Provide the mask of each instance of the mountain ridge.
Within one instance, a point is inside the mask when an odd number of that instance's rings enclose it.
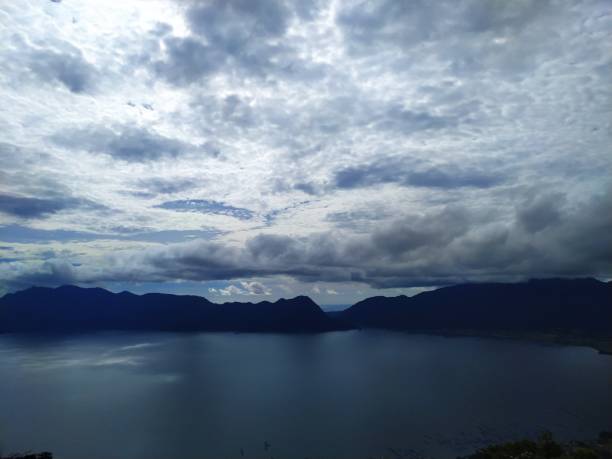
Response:
[[[354,328],[376,328],[411,331],[454,332],[469,330],[477,332],[533,332],[594,334],[612,336],[612,283],[590,278],[546,278],[514,283],[470,283],[447,286],[410,296],[400,295],[395,297],[375,296],[360,301],[344,310],[326,313],[308,296],[301,295],[288,299],[282,298],[275,301],[214,303],[201,296],[157,293],[136,294],[126,291],[114,293],[102,288],[65,285],[54,288],[36,286],[0,297],[0,332],[26,332],[120,330],[291,332],[321,332]]]
[[[321,332],[345,328],[329,317],[308,297],[300,296],[290,299],[280,299],[274,302],[243,303],[229,302],[221,304],[213,303],[203,297],[192,295],[178,295],[159,293],[147,293],[140,295],[125,291],[116,293],[97,287],[85,288],[72,285],[65,285],[54,288],[44,287],[33,287],[17,292],[7,294],[0,298],[0,332],[16,332],[128,330],[195,331]]]
[[[591,278],[564,279],[560,278],[548,278],[516,283],[482,283],[458,284],[420,293],[410,297],[402,295],[394,297],[373,297],[365,299],[344,310],[341,317],[354,325],[369,328],[381,328],[405,330],[451,330],[470,329],[532,331],[574,330],[593,332],[612,333],[612,284]]]

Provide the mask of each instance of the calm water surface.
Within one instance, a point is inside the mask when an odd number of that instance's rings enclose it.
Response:
[[[612,429],[612,359],[589,348],[545,345],[514,341],[472,338],[452,338],[385,332],[352,331],[314,335],[205,334],[107,334],[62,338],[0,336],[0,452],[31,450],[52,450],[59,459],[153,459],[240,458],[243,451],[246,458],[366,458],[374,455],[392,457],[456,457],[488,442],[510,439],[548,429],[560,438],[594,438],[600,430]]]

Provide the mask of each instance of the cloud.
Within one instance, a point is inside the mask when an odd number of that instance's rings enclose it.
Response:
[[[264,77],[269,74],[278,74],[300,78],[312,76],[311,65],[299,57],[299,53],[284,40],[287,31],[291,22],[297,17],[304,21],[312,20],[317,9],[314,2],[296,2],[292,5],[280,0],[263,1],[259,0],[246,1],[238,0],[226,1],[218,0],[199,2],[193,2],[186,8],[184,17],[191,33],[187,36],[167,36],[163,38],[163,53],[159,56],[148,58],[156,75],[177,86],[189,85],[229,68],[250,76]]]
[[[30,244],[44,244],[51,242],[71,243],[76,242],[89,242],[99,240],[138,241],[162,243],[168,243],[179,242],[197,239],[214,239],[223,232],[213,228],[206,228],[195,230],[154,230],[150,228],[135,228],[109,227],[104,229],[108,232],[82,231],[55,229],[41,229],[15,224],[0,226],[0,241]]]
[[[369,234],[358,235],[337,231],[315,234],[305,237],[260,234],[239,245],[218,241],[197,241],[137,252],[113,255],[101,261],[98,266],[65,268],[59,271],[51,269],[55,265],[43,264],[42,271],[27,272],[12,281],[22,284],[42,277],[48,281],[55,272],[62,281],[68,273],[76,280],[82,282],[123,281],[127,279],[140,282],[225,280],[258,277],[288,276],[303,282],[356,282],[379,288],[443,285],[465,281],[512,280],[536,277],[591,275],[606,276],[612,271],[612,237],[608,231],[612,224],[611,216],[603,211],[612,201],[612,193],[608,192],[573,208],[562,208],[563,214],[558,224],[542,228],[535,234],[524,228],[519,211],[516,218],[504,223],[492,217],[491,211],[476,211],[456,206],[400,219]],[[265,294],[266,289],[256,283],[244,282],[225,292],[229,294]]]
[[[16,195],[0,194],[0,212],[16,217],[27,219],[38,218],[43,218],[49,215],[68,209],[84,208],[99,209],[104,207],[88,200],[64,196],[58,196],[50,198],[41,198],[20,196]]]
[[[229,285],[229,286],[223,289],[218,289],[217,292],[223,296],[225,296],[240,295],[244,293],[242,290],[234,285]],[[213,291],[213,293],[217,293],[212,289],[208,289]]]
[[[246,221],[254,217],[254,212],[248,209],[235,207],[220,202],[197,199],[190,200],[178,200],[165,202],[155,207],[182,212],[195,212],[229,216]]]
[[[253,281],[249,282],[245,281],[240,282],[242,288],[251,295],[270,295],[270,290],[263,284],[259,282]]]
[[[345,37],[345,45],[351,53],[358,54],[372,53],[381,50],[385,52],[411,51],[420,46],[427,47],[428,51],[447,63],[456,74],[468,74],[472,72],[495,72],[497,77],[512,78],[529,70],[545,56],[552,57],[555,52],[553,44],[558,38],[558,28],[560,24],[572,19],[572,8],[560,9],[553,2],[534,0],[514,2],[449,1],[429,2],[418,1],[406,3],[387,0],[366,5],[356,1],[346,2],[344,7],[339,9],[336,20]]]
[[[517,218],[519,222],[528,232],[533,233],[541,231],[548,227],[553,226],[558,224],[563,216],[562,212],[562,208],[566,200],[566,196],[561,193],[553,193],[529,199],[528,202],[519,208]]]
[[[224,288],[209,288],[208,291],[215,295],[228,296],[251,295],[270,295],[271,291],[266,286],[259,282],[255,281],[241,281],[240,284],[241,287],[231,284]]]
[[[141,179],[136,182],[136,186],[138,187],[138,191],[130,192],[134,195],[144,197],[152,197],[164,194],[173,194],[192,189],[197,186],[197,181],[190,178],[184,178],[178,177],[174,178],[152,177],[151,178]]]
[[[223,63],[226,57],[221,53],[211,47],[203,45],[200,41],[189,37],[184,38],[168,37],[164,39],[166,58],[154,61],[153,68],[157,75],[162,77],[170,83],[177,85],[187,85],[217,70]]]
[[[499,173],[491,172],[485,172],[485,170],[470,169],[450,168],[446,170],[437,168],[431,168],[418,171],[416,171],[409,174],[405,183],[406,185],[440,188],[457,188],[462,187],[489,188],[500,184],[504,181],[505,177]]]
[[[276,0],[266,1],[261,0],[245,1],[229,1],[215,0],[204,2],[196,2],[186,11],[186,18],[192,31],[207,38],[211,44],[223,49],[230,53],[238,53],[247,46],[249,41],[256,37],[266,38],[282,36],[287,28],[292,12],[283,1]]]
[[[23,218],[36,218],[57,212],[67,207],[68,203],[62,201],[7,195],[0,195],[0,211],[7,214]]]
[[[183,142],[160,135],[148,129],[135,126],[116,126],[112,128],[100,127],[91,127],[83,129],[73,129],[57,133],[51,137],[57,145],[67,148],[84,150],[94,153],[106,153],[116,159],[132,162],[152,161],[167,158],[174,158],[192,148]]]
[[[459,120],[454,117],[430,114],[426,111],[416,111],[404,108],[400,105],[394,104],[388,108],[384,115],[378,123],[378,127],[385,129],[394,129],[410,133],[418,131],[437,130],[456,126]]]
[[[77,94],[87,92],[93,89],[95,82],[96,70],[90,63],[85,60],[80,51],[76,50],[72,53],[62,53],[49,50],[42,50],[31,53],[30,69],[43,80],[50,80],[59,82],[70,91]]]
[[[501,172],[490,172],[482,168],[468,168],[450,165],[442,166],[432,166],[413,164],[408,161],[402,164],[395,161],[379,161],[381,162],[359,166],[352,166],[336,171],[334,179],[335,186],[342,189],[348,189],[364,187],[388,183],[393,183],[405,186],[439,188],[445,188],[449,189],[462,187],[489,188],[502,183],[505,179]]]
[[[33,285],[42,286],[56,286],[76,283],[78,280],[77,274],[74,270],[74,266],[66,260],[49,260],[41,263],[34,269],[20,262],[11,263],[7,263],[9,271],[12,275],[4,285],[12,289],[22,289],[27,288]],[[0,266],[0,273],[5,274],[6,271],[3,272],[4,266]]]
[[[298,190],[310,195],[314,195],[318,194],[318,191],[315,185],[311,183],[300,182],[293,185],[294,189]]]
[[[550,0],[490,1],[328,1],[161,0],[147,8],[142,2],[46,4],[4,2],[0,8],[8,26],[0,29],[0,103],[11,110],[0,111],[0,221],[0,242],[17,248],[3,256],[0,284],[72,281],[140,290],[199,291],[202,282],[248,291],[240,282],[264,282],[273,295],[309,292],[312,285],[339,291],[338,302],[352,302],[360,291],[376,294],[373,288],[438,285],[458,281],[554,275],[596,275],[611,278],[609,243],[610,126],[609,9],[604,2],[571,0],[562,8]]]
[[[92,93],[96,86],[100,73],[96,67],[86,59],[81,49],[67,41],[56,39],[43,43],[32,43],[23,34],[15,34],[9,38],[7,45],[11,58],[5,65],[10,69],[13,75],[22,80],[34,77],[37,82],[42,82],[56,86],[59,85],[64,87],[74,94]],[[16,47],[18,51],[11,50],[12,45]]]

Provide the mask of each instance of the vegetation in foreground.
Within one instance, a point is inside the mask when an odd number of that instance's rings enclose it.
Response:
[[[550,432],[544,432],[536,441],[525,439],[517,441],[491,445],[483,448],[461,459],[612,459],[612,432],[601,432],[596,442],[586,442],[576,441],[564,444],[556,442]]]
[[[575,441],[563,444],[555,441],[550,432],[543,432],[537,440],[526,439],[510,442],[491,445],[478,450],[473,454],[457,459],[612,459],[612,432],[600,432],[597,442],[589,442]],[[0,456],[0,459],[53,459],[52,453],[47,452],[37,454],[31,453]],[[383,456],[379,459],[391,459],[396,458],[400,459],[404,456],[395,454],[391,456]]]
[[[1,456],[0,459],[53,459],[53,457],[52,453],[48,452],[43,452],[41,453],[34,453],[16,454],[12,454],[8,456]]]

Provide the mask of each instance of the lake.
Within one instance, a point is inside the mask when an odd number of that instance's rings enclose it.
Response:
[[[223,333],[179,334],[156,333],[150,334],[113,333],[63,337],[0,336],[0,445],[2,452],[51,450],[58,459],[158,459],[255,458],[311,458],[426,457],[453,458],[485,444],[550,430],[560,439],[594,439],[600,430],[612,430],[612,358],[588,348],[480,338],[431,336],[379,331],[349,331],[312,335],[241,334]]]

